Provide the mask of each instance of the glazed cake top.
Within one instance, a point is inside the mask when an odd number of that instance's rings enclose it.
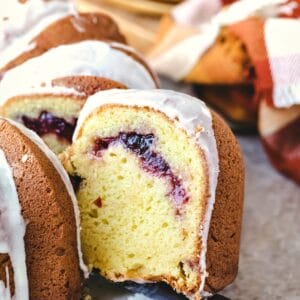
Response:
[[[21,208],[16,187],[13,176],[13,171],[6,158],[4,151],[0,147],[0,227],[0,253],[8,253],[14,273],[13,280],[15,288],[14,300],[25,300],[29,299],[29,289],[26,265],[26,261],[25,244],[24,240],[26,229],[26,223],[21,214]],[[0,280],[0,299],[5,300],[11,300],[10,286],[12,285],[12,280],[9,276],[9,272],[6,268],[6,283]]]
[[[7,72],[0,83],[0,105],[12,97],[20,95],[45,93],[68,94],[80,94],[73,89],[59,86],[52,87],[52,80],[70,76],[88,76],[105,77],[121,83],[130,88],[147,89],[156,88],[156,82],[152,75],[142,63],[143,59],[131,48],[122,44],[116,43],[109,43],[98,41],[85,41],[68,45],[63,45],[52,49],[40,56],[29,60],[17,67]],[[140,61],[136,60],[127,53],[137,56]]]

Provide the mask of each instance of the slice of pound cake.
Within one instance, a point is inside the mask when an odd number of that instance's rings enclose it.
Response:
[[[87,275],[87,269],[82,260],[82,255],[79,240],[79,212],[75,196],[68,176],[57,158],[34,132],[30,131],[23,126],[0,118],[0,296],[0,300],[53,299],[79,299],[81,294],[83,274]]]
[[[112,90],[98,93],[88,99],[80,115],[72,146],[60,157],[69,173],[77,179],[78,185],[77,195],[81,212],[83,253],[85,260],[89,267],[99,269],[102,275],[114,281],[158,282],[163,281],[172,286],[177,292],[182,293],[191,299],[199,299],[207,292],[214,293],[232,282],[237,275],[243,200],[244,176],[243,163],[238,145],[231,131],[219,117],[208,109],[203,102],[187,95],[164,90],[141,91],[133,90]]]
[[[97,91],[114,88],[138,88],[142,89],[155,88],[158,84],[155,76],[139,54],[131,48],[120,44],[95,41],[85,41],[78,43],[57,47],[36,58],[30,60],[6,73],[0,84],[0,115],[22,123],[40,135],[51,149],[56,153],[62,152],[71,142],[72,136],[79,113],[87,97]]]

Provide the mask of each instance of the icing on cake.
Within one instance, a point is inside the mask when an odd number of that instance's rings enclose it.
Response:
[[[0,29],[1,27],[0,36],[0,66],[3,66],[16,57],[21,53],[31,50],[35,46],[32,41],[41,31],[52,23],[76,12],[74,5],[71,1],[54,0],[50,1],[38,0],[29,0],[23,3],[17,0],[12,0],[8,1],[2,0],[0,2],[1,9],[0,14]]]
[[[64,183],[69,194],[73,204],[75,217],[77,228],[77,242],[78,240],[77,246],[79,259],[80,267],[84,274],[85,278],[87,278],[89,273],[87,267],[83,261],[81,248],[80,237],[80,215],[76,197],[71,183],[68,175],[57,157],[48,147],[38,135],[34,132],[28,129],[22,125],[11,120],[6,120],[11,124],[20,130],[23,134],[31,139],[44,153],[51,162],[61,177]]]
[[[137,54],[132,48],[116,43],[108,43],[97,41],[86,41],[75,44],[60,46],[50,50],[41,56],[34,58],[15,68],[7,72],[0,84],[0,104],[12,97],[18,95],[48,93],[63,94],[70,94],[81,95],[73,89],[64,87],[52,86],[52,81],[55,79],[70,76],[78,76],[83,75],[88,76],[105,77],[122,83],[130,88],[147,89],[156,88],[156,84],[155,80],[144,65],[120,50],[114,49],[117,47],[131,52]],[[61,65],[63,61],[63,68]]]
[[[18,300],[24,300],[29,299],[29,290],[26,263],[26,258],[24,237],[26,230],[26,223],[22,216],[20,204],[13,176],[13,171],[10,166],[2,149],[0,149],[0,230],[0,253],[8,254],[11,262],[14,274],[14,278],[15,294],[13,299]],[[8,269],[6,269],[6,283],[0,281],[0,298],[3,300],[11,300],[10,287],[11,284],[9,276]]]

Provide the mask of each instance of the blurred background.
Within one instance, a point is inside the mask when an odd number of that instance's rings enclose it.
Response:
[[[160,19],[163,15],[169,13],[174,6],[183,1],[177,0],[168,0],[164,1],[154,0],[78,0],[78,3],[80,10],[85,12],[96,11],[104,12],[114,17],[127,39],[129,44],[141,52],[145,54],[154,46],[157,37],[156,36],[159,25]]]

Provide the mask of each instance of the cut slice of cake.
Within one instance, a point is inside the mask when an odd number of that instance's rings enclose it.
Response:
[[[98,93],[88,99],[80,115],[72,146],[61,156],[63,163],[70,175],[76,177],[79,183],[77,194],[81,215],[84,259],[90,268],[99,269],[102,275],[114,281],[158,282],[163,281],[171,285],[177,292],[182,293],[191,299],[200,299],[205,291],[213,293],[221,289],[233,281],[237,273],[242,213],[244,173],[242,160],[238,144],[227,125],[216,115],[211,113],[202,101],[183,94],[164,90],[141,91],[133,90],[112,90]]]
[[[23,64],[7,72],[0,83],[0,115],[22,123],[39,134],[55,153],[61,153],[70,143],[79,113],[87,97],[97,91],[114,88],[124,88],[128,87],[145,89],[157,87],[158,83],[155,76],[142,58],[133,49],[117,43],[107,43],[96,41],[87,41],[55,48],[36,58],[29,60]]]
[[[75,195],[70,181],[66,172],[58,159],[35,133],[16,123],[0,118],[0,296],[1,300],[54,299],[80,299],[83,280],[83,272],[87,276],[87,269],[82,260],[81,248],[79,239],[80,235],[79,212]]]

